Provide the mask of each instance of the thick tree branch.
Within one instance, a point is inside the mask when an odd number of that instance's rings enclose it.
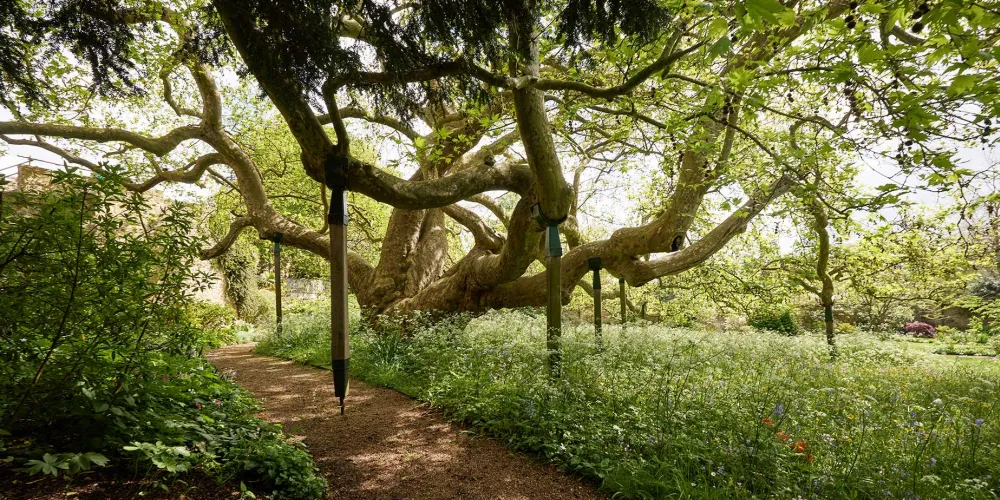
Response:
[[[398,208],[417,209],[442,207],[487,191],[511,191],[525,196],[530,189],[532,182],[531,171],[525,166],[501,164],[494,166],[482,165],[464,170],[444,177],[427,180],[403,180],[366,163],[351,161],[347,185],[349,189]]]
[[[254,222],[253,217],[245,216],[241,216],[231,222],[226,234],[213,246],[201,251],[201,259],[208,260],[216,258],[226,253],[242,232],[246,228],[253,226]]]
[[[664,48],[659,57],[652,63],[638,70],[621,84],[609,87],[597,87],[581,82],[551,79],[535,79],[529,78],[517,83],[521,85],[529,85],[540,90],[565,90],[579,92],[595,98],[611,99],[629,93],[653,75],[670,67],[673,63],[698,49],[708,42],[703,41],[678,51],[670,51],[670,46]]]
[[[509,219],[504,210],[497,201],[484,194],[477,194],[466,198],[466,200],[480,204],[490,210],[497,218],[505,228],[509,225]]]
[[[170,77],[172,67],[166,66],[161,71],[159,76],[162,82],[164,100],[175,113],[179,116],[189,116],[201,119],[202,114],[190,108],[183,107],[178,104],[173,95],[172,88],[172,83]]]
[[[126,130],[115,128],[101,128],[54,124],[45,124],[15,121],[0,122],[0,134],[27,135],[34,135],[67,139],[74,139],[87,140],[98,142],[122,142],[160,156],[166,155],[184,141],[203,137],[201,127],[192,125],[179,127],[158,138],[149,137]]]
[[[338,88],[332,84],[332,79],[328,79],[323,85],[322,89],[323,97],[329,113],[328,116],[334,128],[335,134],[337,138],[337,148],[342,156],[350,154],[349,141],[349,137],[342,117],[340,113],[340,109],[337,104],[336,95]]]
[[[142,193],[163,182],[172,182],[192,184],[198,182],[211,165],[225,164],[226,162],[222,155],[217,153],[210,153],[199,157],[185,167],[185,170],[171,171],[161,171],[148,180],[140,184],[136,183],[126,183],[125,186],[130,190]]]
[[[792,185],[792,180],[783,176],[768,187],[752,196],[743,206],[689,247],[670,253],[663,257],[646,261],[623,255],[615,237],[583,244],[567,253],[563,258],[562,268],[563,298],[564,304],[569,302],[572,290],[589,269],[587,259],[593,257],[601,257],[605,267],[612,275],[623,277],[631,286],[639,286],[659,277],[684,271],[697,265],[710,257],[736,235],[745,230],[750,221],[760,213],[771,201],[787,192]],[[544,304],[546,283],[545,272],[504,283],[483,293],[479,300],[482,306],[491,308],[533,306]],[[659,252],[670,251],[666,248],[659,248]]]
[[[478,216],[472,211],[458,205],[454,204],[443,208],[444,213],[463,226],[468,229],[473,236],[476,245],[492,252],[498,252],[502,247],[504,242],[503,238],[498,235]]]
[[[391,116],[372,114],[362,108],[353,106],[339,108],[339,113],[342,119],[359,119],[389,127],[401,133],[405,136],[412,140],[421,136],[413,128],[401,121]],[[323,114],[318,116],[318,120],[323,124],[328,124],[333,123],[333,118],[328,114]]]

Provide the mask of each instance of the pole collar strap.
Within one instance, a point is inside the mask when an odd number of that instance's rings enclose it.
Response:
[[[348,158],[344,156],[328,155],[325,160],[324,165],[325,184],[332,189],[346,189],[347,182]]]
[[[592,257],[587,260],[588,265],[590,269],[594,271],[598,271],[602,269],[602,259],[599,257]]]
[[[281,232],[276,232],[272,238],[273,243],[282,243],[283,239],[283,233]]]
[[[328,224],[348,226],[349,218],[347,211],[346,192],[348,160],[346,156],[337,156],[331,155],[326,158],[324,165],[325,184],[331,189],[331,195],[328,218]]]
[[[546,229],[546,238],[547,242],[546,249],[546,255],[550,257],[563,255],[559,233],[559,224],[566,220],[565,216],[558,221],[554,221],[547,218],[542,211],[540,205],[536,203],[532,208],[532,214],[534,218],[540,225]]]
[[[568,218],[568,215],[564,215],[561,219],[556,220],[548,219],[543,212],[539,203],[532,206],[532,215],[538,224],[544,227],[557,226],[563,222]]]

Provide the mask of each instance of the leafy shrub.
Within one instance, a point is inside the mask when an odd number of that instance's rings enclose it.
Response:
[[[936,327],[936,333],[935,337],[943,340],[947,340],[956,336],[959,334],[959,330],[955,328],[945,325],[940,326]]]
[[[837,323],[835,326],[835,330],[836,334],[841,335],[845,335],[857,333],[858,329],[855,325],[848,323]]]
[[[982,275],[978,280],[972,282],[969,286],[969,292],[973,295],[984,299],[991,300],[1000,299],[1000,276],[993,274]]]
[[[191,235],[194,215],[189,207],[175,203],[167,204],[156,217],[141,195],[125,192],[111,177],[83,178],[70,171],[53,173],[53,188],[21,202],[18,209],[6,212],[0,223],[0,255],[10,256],[0,267],[0,337],[9,341],[0,343],[0,415],[10,432],[49,426],[51,414],[71,414],[77,409],[70,403],[85,385],[110,394],[118,393],[145,368],[147,354],[154,350],[180,356],[199,350],[202,332],[191,323],[188,310],[193,300],[193,291],[203,285],[205,276],[193,271],[201,241]]]
[[[756,328],[776,332],[785,335],[793,336],[799,334],[799,328],[794,319],[793,312],[787,309],[767,310],[759,311],[750,318],[749,324]]]
[[[201,242],[191,235],[194,215],[189,207],[172,202],[155,215],[140,195],[124,192],[114,178],[114,167],[108,166],[110,174],[101,178],[83,178],[70,171],[54,173],[53,189],[6,205],[0,227],[0,291],[0,424],[4,459],[33,474],[70,475],[106,464],[134,476],[152,467],[164,474],[177,474],[198,467],[221,480],[243,478],[256,487],[294,498],[319,498],[323,487],[304,449],[286,442],[279,429],[256,418],[257,403],[233,384],[219,377],[207,362],[194,354],[226,340],[223,324],[230,318],[218,309],[193,303],[193,294],[206,277],[193,271]],[[254,466],[260,462],[274,469],[265,472]]]
[[[241,318],[248,323],[267,328],[271,327],[275,321],[275,299],[273,291],[258,289],[244,301],[242,311]]]
[[[205,350],[219,347],[233,343],[237,341],[235,324],[236,316],[233,309],[224,305],[201,301],[196,301],[187,308],[189,322],[195,327],[200,330],[201,334],[198,349],[199,354]]]
[[[994,348],[990,346],[974,344],[956,344],[950,343],[943,346],[938,347],[932,350],[932,353],[937,354],[957,355],[968,356],[992,356],[996,354]]]
[[[923,322],[915,321],[913,322],[905,323],[903,329],[905,334],[918,338],[935,338],[936,334],[936,330],[934,326]]]
[[[216,259],[216,265],[221,270],[223,277],[223,288],[226,298],[234,307],[240,319],[255,324],[267,318],[269,303],[261,294],[258,284],[257,266],[260,260],[259,251],[247,235],[241,235],[233,244],[225,254]]]

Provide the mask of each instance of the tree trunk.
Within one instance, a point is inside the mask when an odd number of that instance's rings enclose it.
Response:
[[[833,306],[834,284],[828,270],[830,254],[830,237],[828,228],[829,220],[824,209],[817,198],[812,205],[811,209],[814,220],[814,229],[817,235],[818,243],[818,255],[816,269],[817,275],[822,283],[819,296],[824,310],[824,317],[825,333],[832,359],[837,356],[835,337],[835,328]]]

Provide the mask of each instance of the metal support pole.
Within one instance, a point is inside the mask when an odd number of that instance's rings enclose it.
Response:
[[[561,356],[560,350],[561,330],[561,262],[562,250],[560,241],[558,225],[549,225],[546,232],[548,242],[547,255],[548,299],[547,320],[547,349],[549,353],[549,360],[550,370],[555,377],[559,377]]]
[[[279,337],[282,333],[282,304],[281,299],[282,295],[281,290],[281,245],[283,238],[283,233],[276,232],[273,239],[274,245],[273,249],[275,282],[275,296],[276,318],[276,333]]]
[[[330,210],[328,216],[330,239],[331,342],[332,362],[335,396],[339,398],[341,414],[344,414],[344,400],[349,390],[349,366],[350,356],[348,298],[347,253],[347,231],[348,218],[346,194],[347,168],[347,159],[343,157],[329,156],[325,163],[325,178],[327,186],[331,189]]]
[[[545,227],[546,246],[547,284],[548,299],[547,304],[547,345],[550,373],[553,378],[559,377],[561,357],[560,347],[561,333],[561,262],[562,250],[559,232],[559,224],[563,221],[550,221],[541,212],[540,205],[535,205],[532,210],[537,221]]]
[[[594,305],[594,316],[595,338],[598,346],[602,345],[602,315],[603,311],[602,304],[601,285],[600,272],[602,265],[601,257],[596,257],[588,259],[588,264],[593,273]]]
[[[621,322],[623,326],[627,321],[627,307],[626,284],[624,278],[619,278],[620,296]]]
[[[0,221],[4,220],[3,219],[3,202],[4,192],[7,184],[6,175],[1,173],[0,174]]]

